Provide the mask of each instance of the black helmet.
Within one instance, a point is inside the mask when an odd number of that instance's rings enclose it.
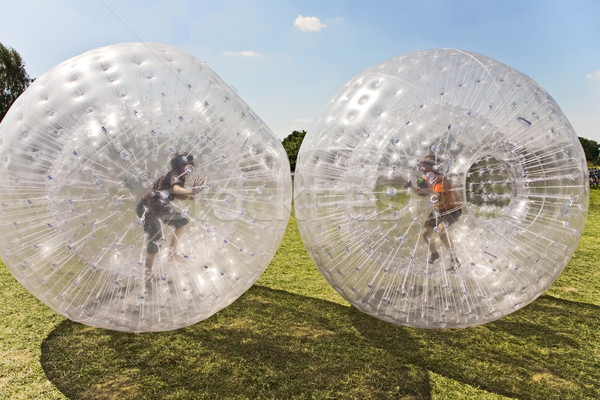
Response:
[[[171,166],[172,170],[178,171],[185,167],[187,165],[189,165],[194,166],[193,157],[194,156],[189,153],[185,152],[179,152],[181,153],[176,153],[173,157],[171,161]]]

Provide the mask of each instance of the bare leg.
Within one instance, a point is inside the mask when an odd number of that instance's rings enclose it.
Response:
[[[148,236],[148,243],[146,251],[145,268],[145,278],[147,281],[152,280],[154,276],[152,272],[154,260],[159,250],[159,244],[162,240],[162,229],[160,221],[156,215],[149,213],[144,220],[144,230]]]
[[[460,262],[456,256],[453,246],[452,242],[446,229],[446,225],[444,223],[440,223],[438,227],[439,231],[440,238],[445,248],[448,252],[450,254],[451,260],[449,271],[454,271],[461,266]]]
[[[173,253],[175,253],[177,249],[179,241],[179,239],[181,236],[183,232],[184,227],[182,227],[175,229],[175,230],[172,237],[171,244],[171,249]]]
[[[147,253],[145,261],[145,279],[148,280],[152,279],[152,271],[153,263],[155,258],[155,254]]]
[[[170,246],[170,250],[169,259],[171,261],[175,261],[179,262],[184,261],[183,257],[179,256],[177,253],[177,248],[179,243],[179,239],[181,236],[183,232],[184,227],[180,227],[175,230],[173,234]]]
[[[446,230],[445,224],[441,222],[438,226],[438,231],[440,238],[441,241],[445,249],[448,251],[452,248],[451,246],[451,242],[449,237],[445,230]]]
[[[433,239],[431,233],[432,235],[432,228],[429,226],[424,226],[422,236],[426,243],[427,243],[429,250],[429,258],[428,262],[431,263],[435,262],[439,257],[439,253],[438,253]]]
[[[455,255],[453,245],[448,233],[447,233],[445,224],[444,223],[440,223],[438,227],[439,231],[440,238],[445,248],[449,253],[450,254],[452,259],[456,259]]]

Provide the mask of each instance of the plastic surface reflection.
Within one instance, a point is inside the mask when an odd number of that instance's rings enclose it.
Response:
[[[517,71],[486,56],[450,49],[419,51],[396,58],[370,68],[348,81],[334,96],[304,140],[298,157],[295,186],[295,206],[302,237],[318,268],[339,293],[361,311],[393,323],[424,328],[450,328],[481,324],[500,318],[530,303],[547,289],[564,268],[575,249],[586,220],[588,201],[587,170],[583,151],[573,129],[555,102],[538,84]]]
[[[35,81],[15,103],[0,126],[0,208],[1,256],[13,275],[44,303],[72,320],[98,327],[127,331],[155,331],[175,329],[203,320],[232,302],[254,283],[273,257],[287,226],[291,200],[290,166],[281,143],[235,92],[201,61],[182,50],[158,44],[131,43],[95,49],[64,62]]]

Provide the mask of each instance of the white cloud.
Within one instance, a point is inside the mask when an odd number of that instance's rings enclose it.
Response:
[[[307,16],[299,15],[294,22],[294,26],[299,29],[303,32],[309,32],[307,31],[317,32],[321,30],[327,26],[321,22],[318,17],[311,16]]]
[[[257,57],[261,55],[262,54],[251,51],[240,51],[238,52],[226,52],[222,53],[225,55],[232,56],[253,57]]]
[[[593,80],[598,79],[596,80],[600,80],[600,70],[594,71],[596,72],[586,74],[586,78]]]

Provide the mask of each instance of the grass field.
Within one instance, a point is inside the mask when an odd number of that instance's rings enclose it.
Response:
[[[278,253],[257,284],[231,306],[202,322],[187,328],[165,333],[129,334],[86,327],[58,316],[23,289],[12,277],[4,266],[0,266],[0,399],[416,399],[600,399],[600,191],[593,189],[587,226],[578,249],[564,272],[544,295],[525,308],[498,321],[474,328],[433,331],[396,326],[379,321],[355,310],[333,290],[316,269],[303,246],[293,216]]]

